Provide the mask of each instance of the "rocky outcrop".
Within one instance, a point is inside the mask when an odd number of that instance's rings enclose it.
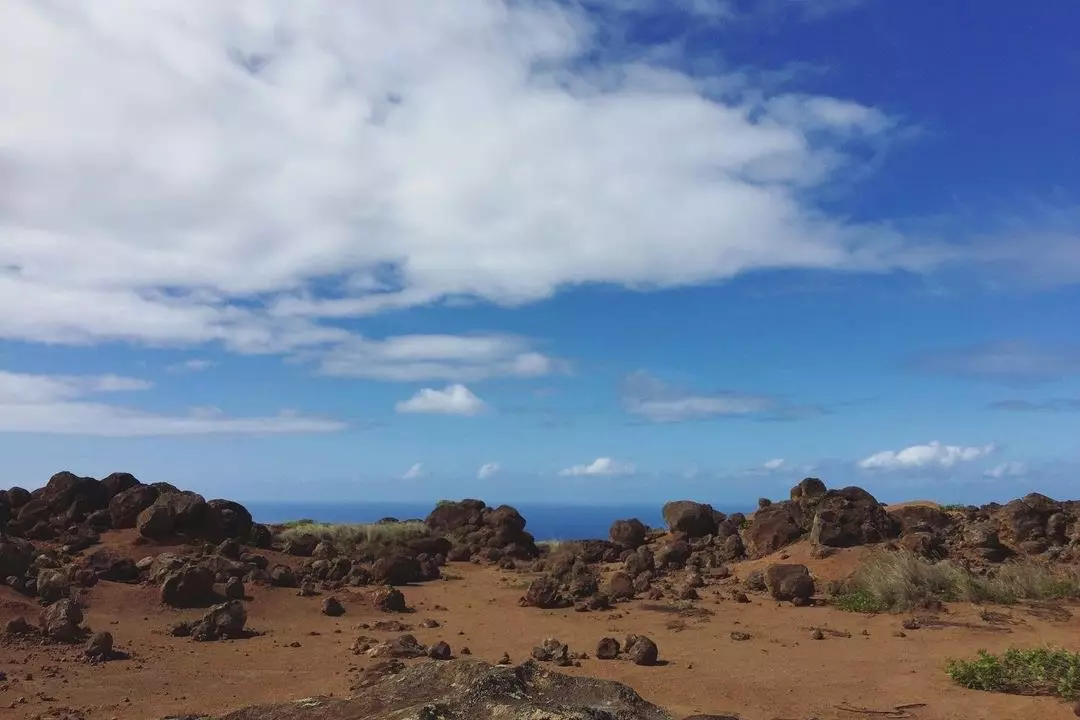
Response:
[[[112,527],[117,529],[134,528],[141,513],[152,505],[157,500],[159,493],[155,488],[145,485],[137,485],[119,492],[111,498],[108,506]]]
[[[355,695],[349,699],[329,698],[310,698],[298,702],[244,709],[224,716],[218,720],[344,720],[349,717],[369,720],[388,720],[402,718],[467,718],[474,720],[541,717],[552,720],[671,720],[665,712],[644,700],[627,686],[611,681],[569,676],[547,670],[533,660],[518,666],[494,666],[469,658],[442,662],[430,662],[408,667],[388,676],[373,674],[354,688]]]
[[[494,561],[504,557],[526,561],[540,556],[540,552],[532,535],[525,530],[526,521],[515,508],[505,505],[493,508],[478,500],[468,499],[460,501],[440,503],[424,521],[437,535],[446,536],[452,540],[457,551],[453,556],[458,558],[479,556]]]

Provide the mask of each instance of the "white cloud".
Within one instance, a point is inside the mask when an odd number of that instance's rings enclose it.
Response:
[[[330,375],[394,381],[410,381],[434,379],[472,381],[498,376],[523,377],[537,377],[554,373],[565,364],[533,350],[526,339],[505,335],[433,335],[394,336],[380,341],[357,337],[351,338],[319,356],[321,372]]]
[[[231,417],[216,409],[192,408],[187,415],[165,415],[94,401],[90,396],[112,393],[149,390],[153,385],[143,380],[112,375],[96,376],[53,376],[0,372],[0,433],[28,433],[61,434],[112,437],[168,436],[214,434],[265,434],[333,432],[344,429],[346,425],[337,421],[306,416],[290,411],[263,417]]]
[[[440,390],[426,388],[419,390],[412,398],[397,403],[395,407],[398,413],[404,413],[444,414],[474,416],[483,412],[487,409],[487,405],[463,384],[452,384]]]
[[[633,474],[636,470],[634,464],[617,461],[609,457],[601,457],[586,465],[575,465],[560,471],[558,475],[565,476],[612,476]]]
[[[765,462],[763,465],[763,468],[768,471],[773,471],[778,470],[785,465],[785,460],[781,458],[776,458]]]
[[[944,445],[937,441],[933,441],[927,444],[911,446],[898,451],[887,450],[876,453],[858,462],[859,468],[871,470],[890,470],[933,467],[934,466],[949,468],[959,463],[972,461],[988,456],[996,450],[996,446],[992,444],[981,446],[966,446]]]
[[[501,465],[497,462],[489,462],[481,466],[477,475],[479,479],[487,479],[493,477],[501,471]]]
[[[508,305],[545,299],[562,288],[591,282],[646,288],[698,285],[759,268],[879,270],[923,267],[933,259],[884,225],[855,223],[815,206],[812,191],[841,173],[849,144],[888,127],[879,111],[840,99],[799,95],[766,97],[753,88],[721,100],[705,93],[724,77],[696,79],[659,67],[587,63],[604,34],[598,20],[567,3],[460,0],[451,6],[423,0],[311,0],[299,4],[170,0],[147,3],[7,1],[0,5],[0,107],[19,109],[0,122],[0,178],[0,338],[59,344],[124,340],[159,346],[220,342],[236,353],[326,352],[323,371],[367,377],[394,376],[393,363],[371,363],[369,342],[324,322],[439,301],[478,298]],[[498,374],[529,375],[548,373],[548,360],[524,350],[500,357]],[[723,12],[725,3],[689,0],[687,7],[706,14]],[[691,412],[727,413],[732,406],[714,401]],[[449,377],[436,362],[427,377]],[[651,409],[663,418],[685,408]]]
[[[421,478],[424,474],[422,463],[415,463],[402,475],[402,479],[407,480]]]
[[[210,369],[218,364],[214,361],[204,359],[196,358],[187,360],[183,362],[170,365],[166,368],[169,372],[179,373],[188,372],[201,372]]]
[[[622,399],[624,408],[628,413],[641,416],[653,422],[670,423],[721,417],[766,417],[774,419],[796,419],[822,413],[820,407],[807,405],[802,406],[790,404],[773,397],[725,391],[707,394],[676,388],[644,371],[637,371],[625,377],[622,382]]]
[[[1025,464],[1017,461],[1008,461],[995,466],[984,473],[984,476],[995,479],[1001,479],[1007,477],[1017,477],[1027,475],[1027,468]]]

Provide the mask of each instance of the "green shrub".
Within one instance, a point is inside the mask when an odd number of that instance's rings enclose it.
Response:
[[[1080,698],[1080,653],[1051,648],[1041,648],[1026,650],[1011,648],[1001,655],[996,655],[980,650],[976,658],[971,660],[951,660],[947,663],[946,672],[956,683],[971,689],[1023,695],[1055,695],[1070,701]]]
[[[931,562],[907,551],[883,552],[870,554],[841,586],[832,602],[841,609],[859,612],[904,611],[928,601],[964,601],[978,603],[1011,604],[1026,600],[1080,599],[1080,571],[1074,568],[1055,566],[1042,562],[1030,561],[1005,563],[986,576],[976,575],[947,561]]]

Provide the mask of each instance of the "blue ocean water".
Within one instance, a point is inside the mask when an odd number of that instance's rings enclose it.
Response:
[[[660,504],[596,506],[588,505],[550,505],[525,503],[514,505],[526,520],[526,529],[539,540],[572,540],[606,538],[612,522],[618,519],[637,518],[647,525],[655,527],[663,526]],[[307,519],[330,523],[367,523],[390,517],[401,520],[425,518],[434,507],[434,503],[405,502],[401,503],[281,503],[256,501],[244,503],[258,523],[277,523],[300,519]]]

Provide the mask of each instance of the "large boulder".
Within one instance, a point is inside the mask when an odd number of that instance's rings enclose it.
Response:
[[[815,584],[807,567],[800,564],[772,564],[766,570],[764,576],[765,584],[767,589],[774,599],[782,601],[790,601],[804,604],[810,600],[815,592]]]
[[[166,575],[160,587],[160,598],[164,604],[179,608],[201,607],[212,603],[217,597],[214,591],[215,574],[204,567],[187,565]]]
[[[565,607],[570,604],[563,594],[561,583],[549,576],[542,576],[533,580],[518,603],[525,607],[535,607],[545,609]]]
[[[32,500],[31,495],[29,491],[19,486],[11,487],[7,492],[8,504],[12,510],[18,510]]]
[[[70,599],[61,599],[45,608],[41,615],[41,628],[46,637],[56,641],[69,642],[79,640],[86,631],[81,627],[84,617],[81,609],[75,601]]]
[[[645,701],[631,688],[613,681],[566,675],[547,670],[533,659],[518,666],[494,666],[478,660],[460,659],[441,662],[423,663],[406,667],[398,664],[390,673],[369,673],[358,684],[350,698],[321,698],[239,710],[224,716],[219,720],[321,720],[355,718],[370,720],[388,720],[402,718],[467,718],[471,720],[502,720],[506,718],[542,718],[556,720],[671,720],[663,710]]]
[[[833,547],[847,547],[882,542],[897,536],[897,527],[884,508],[871,494],[860,488],[852,487],[829,491],[817,501],[810,539],[815,544]]]
[[[717,522],[714,509],[710,505],[689,501],[673,501],[665,504],[662,513],[669,532],[679,532],[691,538],[697,538],[717,534]]]
[[[372,565],[371,572],[373,581],[378,584],[397,585],[404,585],[422,580],[421,563],[414,557],[402,554],[395,554],[380,558]]]
[[[191,636],[196,641],[212,641],[221,639],[238,638],[243,636],[247,619],[247,611],[242,601],[234,599],[227,602],[213,606],[202,619],[191,628]]]
[[[232,501],[221,499],[213,499],[206,503],[205,519],[203,537],[209,540],[216,542],[227,539],[243,540],[249,537],[253,524],[253,520],[249,511],[242,505]]]
[[[801,538],[804,533],[801,510],[798,505],[792,502],[779,502],[759,509],[752,515],[742,533],[743,544],[751,557],[764,557]]]
[[[137,485],[121,491],[113,496],[109,502],[108,508],[113,528],[117,529],[132,528],[136,527],[140,514],[155,503],[158,498],[159,493],[154,487],[145,485]]]
[[[144,510],[139,514],[136,525],[141,535],[149,539],[161,541],[169,539],[172,535],[183,535],[194,538],[202,537],[204,533],[208,507],[203,497],[196,493],[186,491],[160,494],[154,504]]]
[[[34,548],[32,544],[24,540],[16,538],[9,538],[5,541],[0,543],[0,582],[9,577],[22,577],[30,567],[33,562],[34,554]]]
[[[141,484],[132,474],[124,472],[116,472],[102,479],[101,483],[108,498],[112,498],[121,493]]]
[[[616,520],[611,527],[609,533],[610,540],[617,545],[631,549],[636,549],[645,544],[648,528],[639,519],[633,518],[632,519]]]

